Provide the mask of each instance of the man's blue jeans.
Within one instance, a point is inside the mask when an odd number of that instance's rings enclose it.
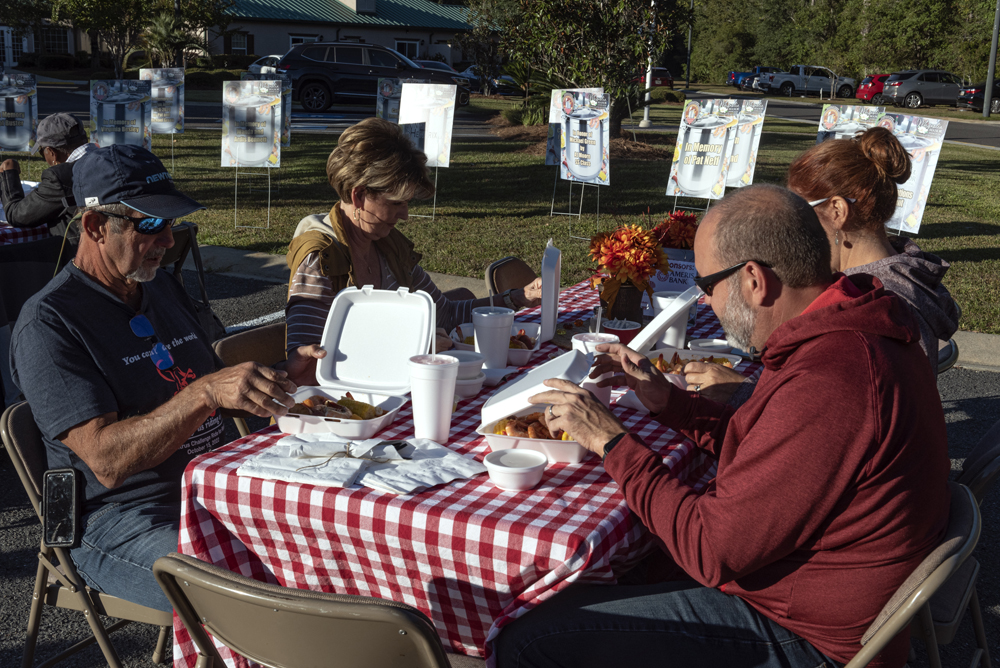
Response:
[[[690,581],[631,586],[576,585],[556,595],[503,629],[494,642],[498,668],[532,668],[596,666],[659,666],[704,668],[708,666],[786,668],[813,668],[838,666],[805,640],[759,614],[741,599]]]
[[[80,547],[73,550],[71,555],[79,572],[89,586],[110,595],[160,610],[172,611],[172,607],[153,576],[152,565],[158,558],[177,551],[179,531],[179,506],[145,501],[133,503],[111,503],[83,518],[84,530]]]

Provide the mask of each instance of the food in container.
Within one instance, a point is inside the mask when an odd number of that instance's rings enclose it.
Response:
[[[683,366],[692,361],[716,363],[734,369],[742,363],[743,359],[736,355],[717,353],[708,353],[669,347],[656,349],[645,354],[665,376],[669,380],[682,389],[686,389],[687,385],[683,371]],[[663,362],[659,363],[662,357]]]
[[[542,384],[549,378],[561,378],[577,384],[585,380],[593,362],[594,355],[573,350],[540,365],[515,382],[499,390],[487,401],[482,410],[482,422],[477,432],[485,437],[492,450],[519,449],[533,450],[544,453],[551,462],[578,463],[588,456],[589,451],[575,441],[534,438],[526,434],[509,435],[496,433],[497,423],[514,416],[521,417],[540,412],[545,407],[529,404],[528,398],[549,389]]]
[[[321,341],[328,354],[317,362],[318,387],[301,387],[292,396],[296,403],[318,395],[342,404],[346,393],[350,392],[353,399],[385,411],[384,415],[361,420],[290,413],[277,419],[277,425],[284,433],[306,433],[329,432],[345,438],[370,438],[393,422],[410,389],[409,357],[424,354],[430,349],[435,329],[434,303],[424,291],[411,293],[405,288],[394,291],[366,287],[343,289],[335,298],[329,313]]]

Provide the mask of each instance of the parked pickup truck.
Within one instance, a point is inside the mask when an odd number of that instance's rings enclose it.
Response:
[[[779,68],[775,67],[761,66],[757,66],[748,72],[730,72],[728,83],[738,88],[747,89],[744,84],[746,80],[751,80],[764,74],[779,72]]]
[[[853,96],[856,85],[855,79],[845,77],[837,77],[829,68],[818,66],[795,65],[787,72],[780,72],[761,76],[759,86],[765,93],[780,94],[784,96],[790,96],[796,93],[805,95],[812,94],[818,94],[822,91],[829,93],[835,92],[836,96],[842,98],[849,98]]]

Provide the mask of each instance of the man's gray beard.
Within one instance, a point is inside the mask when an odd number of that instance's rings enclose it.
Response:
[[[147,282],[151,281],[155,278],[158,267],[147,268],[145,265],[141,265],[137,270],[127,275],[128,279],[138,282]]]
[[[744,298],[737,284],[729,292],[729,296],[724,314],[718,317],[725,331],[728,344],[743,351],[749,351],[752,345],[751,340],[756,324],[756,314]]]

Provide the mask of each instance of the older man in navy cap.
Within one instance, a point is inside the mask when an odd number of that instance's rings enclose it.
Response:
[[[12,375],[28,401],[44,438],[50,468],[73,467],[83,476],[82,542],[71,554],[82,576],[95,589],[142,604],[171,609],[150,571],[154,560],[177,549],[182,474],[189,460],[222,443],[222,411],[229,409],[265,416],[285,415],[306,359],[325,355],[317,345],[299,349],[290,355],[285,372],[252,363],[226,368],[215,354],[180,283],[158,267],[164,252],[173,245],[171,222],[205,207],[177,190],[161,162],[150,152],[137,146],[117,145],[93,150],[74,165],[74,196],[82,211],[80,245],[75,259],[24,306],[11,338]]]
[[[88,143],[88,139],[82,123],[68,113],[56,113],[45,118],[38,125],[36,143],[32,152],[40,154],[49,166],[42,173],[38,187],[25,196],[21,184],[19,163],[13,159],[4,160],[0,165],[0,199],[8,222],[13,226],[29,228],[45,224],[57,228],[52,231],[61,235],[65,228],[56,226],[68,224],[73,217],[76,209],[73,199],[73,163],[84,155],[93,145]]]

